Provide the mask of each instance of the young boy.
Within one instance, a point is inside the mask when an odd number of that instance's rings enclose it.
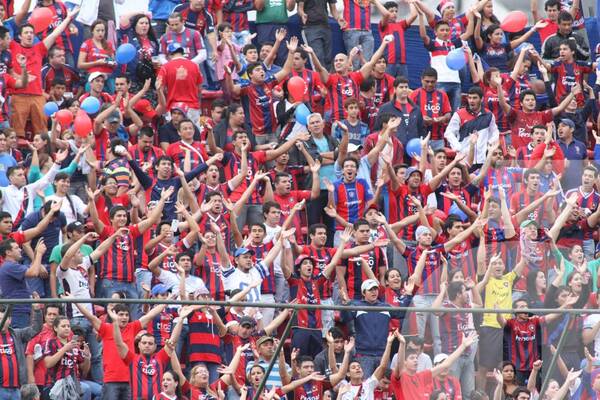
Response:
[[[344,109],[348,118],[341,121],[348,129],[349,142],[358,146],[362,146],[366,137],[369,135],[370,131],[368,125],[360,120],[360,109],[358,100],[355,98],[349,98],[344,101]],[[334,136],[336,139],[341,140],[343,135],[342,129],[336,125]]]

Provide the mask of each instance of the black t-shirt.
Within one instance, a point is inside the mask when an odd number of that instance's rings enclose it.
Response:
[[[327,3],[337,4],[335,0],[298,0],[304,3],[304,11],[307,16],[307,21],[306,25],[321,25],[328,26],[328,16]]]
[[[180,137],[177,131],[172,122],[169,122],[159,128],[159,141],[161,142],[174,143],[180,140]],[[200,132],[198,128],[194,124],[194,141],[200,141]]]

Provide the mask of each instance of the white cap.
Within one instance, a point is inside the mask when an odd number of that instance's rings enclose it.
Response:
[[[106,78],[106,75],[103,73],[99,72],[95,71],[97,72],[92,72],[88,77],[88,82],[91,82],[98,77],[102,76],[102,77]]]
[[[364,292],[369,290],[373,288],[374,287],[379,287],[379,283],[377,280],[373,279],[368,279],[361,283],[361,292]]]
[[[419,237],[423,234],[430,232],[429,228],[426,227],[421,225],[422,226],[417,227],[416,231],[415,232],[415,238],[418,240]]]
[[[444,353],[439,353],[434,357],[433,364],[435,365],[441,363],[447,359],[448,357],[448,355]]]

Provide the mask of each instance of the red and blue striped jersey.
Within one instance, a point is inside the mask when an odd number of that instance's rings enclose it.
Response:
[[[594,190],[588,193],[584,193],[580,187],[569,190],[565,193],[565,198],[569,198],[573,193],[577,193],[577,204],[587,213],[589,212],[590,214],[595,211],[600,203],[600,194]],[[593,239],[593,230],[584,232],[584,240]]]
[[[153,166],[155,162],[160,156],[164,155],[162,148],[153,146],[146,152],[141,151],[138,144],[130,146],[128,151],[137,164],[141,166],[145,163],[147,163]],[[147,172],[149,176],[154,176],[153,168],[148,168]]]
[[[294,397],[292,398],[299,400],[323,400],[323,382],[314,380],[310,381],[295,388],[293,393]]]
[[[475,262],[476,253],[473,251],[478,241],[475,237],[471,236],[460,243],[447,252],[449,265],[448,270],[459,269],[462,271],[465,278],[470,277],[475,281],[477,281],[477,270]]]
[[[508,270],[512,270],[513,264],[509,263],[512,259],[509,243],[505,236],[504,227],[500,225],[498,221],[490,219],[484,229],[486,249],[486,257],[488,261],[494,254],[501,254],[502,259]]]
[[[370,14],[370,0],[343,0],[344,8],[342,16],[347,25],[342,30],[365,30],[370,31],[371,27]]]
[[[223,21],[231,24],[234,32],[249,31],[249,25],[247,13],[254,8],[254,4],[252,0],[230,0],[223,6]]]
[[[331,112],[331,121],[338,121],[346,118],[345,111],[343,105],[348,98],[355,98],[359,101],[360,85],[364,79],[364,77],[360,71],[355,71],[343,76],[338,73],[330,74],[328,79],[325,85],[328,91],[325,103],[325,110]]]
[[[525,146],[518,147],[516,150],[516,159],[519,166],[524,167],[529,166],[532,159],[531,159],[534,148],[533,146],[533,142],[531,142]]]
[[[160,39],[159,43],[160,47],[160,53],[168,55],[167,46],[172,43],[178,43],[183,47],[186,58],[191,59],[197,56],[200,51],[204,48],[204,44],[202,38],[197,30],[186,28],[184,27],[183,32],[174,32],[170,30],[167,30]]]
[[[369,129],[372,131],[374,130],[376,122],[378,115],[378,111],[379,107],[375,101],[375,96],[371,97],[366,97],[361,93],[360,95],[359,106],[361,114],[361,120],[368,125]]]
[[[182,170],[184,170],[185,149],[190,150],[190,168],[193,169],[199,166],[200,164],[205,162],[209,158],[205,147],[199,141],[195,141],[191,144],[184,143],[183,141],[179,141],[171,144],[167,147],[166,155],[172,158],[178,167]]]
[[[468,23],[468,20],[465,14],[460,14],[448,22],[450,26],[450,35],[449,40],[453,41],[457,39],[460,40],[460,37]],[[442,18],[436,15],[434,19],[430,23],[430,27],[433,29],[438,21],[442,20]]]
[[[545,319],[544,317],[536,316],[531,316],[527,321],[523,321],[513,318],[507,320],[505,328],[505,347],[508,353],[506,358],[516,366],[517,371],[531,371],[533,368],[533,364],[536,360],[541,359],[541,345],[542,341],[541,334],[541,326]]]
[[[591,62],[585,61],[575,61],[571,63],[567,63],[563,61],[556,61],[552,63],[551,71],[554,75],[555,89],[555,96],[557,103],[560,103],[563,97],[571,92],[572,88],[575,84],[583,85],[584,76],[594,72],[594,70]],[[579,93],[576,97],[578,106],[583,107],[585,100],[583,93]]]
[[[312,70],[305,68],[300,72],[293,70],[285,80],[286,81],[290,78],[296,76],[301,77],[306,84],[307,89],[303,101],[305,102],[309,102],[312,110],[316,109],[314,108],[320,104],[315,98],[315,94],[320,94],[320,90],[325,87],[320,78],[319,74]],[[282,85],[283,81],[279,84]]]
[[[303,200],[310,201],[311,199],[311,192],[307,190],[291,190],[289,195],[284,196],[274,193],[273,199],[281,206],[281,215],[280,224],[282,225],[289,215],[294,205]],[[298,244],[303,243],[302,232],[302,227],[307,227],[307,221],[300,213],[296,213],[292,221],[292,227],[296,228],[295,235]]]
[[[534,201],[538,199],[544,195],[540,192],[537,192],[533,195],[528,194],[524,187],[523,190],[512,195],[510,201],[509,208],[512,215],[516,215],[516,213],[528,206]],[[547,215],[547,211],[546,202],[543,202],[540,206],[527,215],[527,219],[533,220],[542,226],[542,222]]]
[[[441,257],[447,257],[443,244],[433,245],[429,250],[435,250],[435,252],[427,256],[427,259],[422,274],[422,283],[420,288],[418,294],[429,295],[439,293],[442,267]],[[411,247],[407,246],[402,254],[405,258],[407,263],[409,275],[413,274],[421,254],[425,249],[419,245],[416,247]]]
[[[439,316],[439,329],[441,341],[441,345],[442,353],[449,354],[453,353],[461,344],[463,335],[468,335],[471,331],[473,327],[472,322],[472,318],[470,318],[468,313],[461,313],[447,312]],[[443,304],[443,308],[456,309],[460,308],[451,302],[446,300]]]
[[[523,74],[522,76],[518,77],[516,81],[507,74],[502,74],[503,82],[503,87],[505,91],[508,95],[507,100],[511,106],[516,109],[520,109],[520,101],[519,96],[522,91],[527,90],[531,88],[530,82],[528,74]]]
[[[48,27],[41,32],[41,38],[42,40],[48,37],[67,17],[68,11],[63,2],[59,0],[55,0],[50,6],[46,7],[52,14],[52,18]],[[74,55],[73,45],[72,47],[70,29],[66,28],[55,40],[55,45]]]
[[[433,381],[433,389],[443,391],[446,395],[447,400],[463,400],[460,382],[457,378],[453,376],[448,374],[443,380],[440,376],[435,377]]]
[[[20,388],[19,375],[19,368],[15,346],[14,339],[10,331],[6,331],[4,332],[0,332],[0,387],[5,388]]]
[[[361,285],[367,278],[362,269],[362,263],[353,261],[347,259],[342,262],[345,269],[344,275],[347,288],[347,294],[350,299],[358,300],[362,300]],[[376,247],[372,250],[361,254],[360,257],[366,260],[373,273],[378,277],[380,272],[385,270],[387,267],[387,261],[383,252],[380,247]],[[355,246],[349,244],[346,248],[351,248]]]
[[[492,189],[492,196],[497,199],[500,199],[499,190],[499,186],[503,187],[506,197],[505,199],[508,205],[511,197],[518,187],[518,183],[522,182],[522,177],[524,170],[523,168],[515,167],[507,167],[502,166],[489,169],[487,174],[482,181],[480,197],[483,199],[483,191],[491,185]],[[483,207],[483,201],[480,206]]]
[[[130,225],[128,234],[122,236],[118,235],[109,249],[100,259],[100,263],[99,278],[113,280],[124,282],[134,282],[135,261],[134,258],[134,240],[141,235],[137,225]],[[105,225],[103,230],[100,234],[101,240],[105,240],[112,235],[116,231],[111,225]]]
[[[200,183],[198,190],[196,192],[196,196],[198,204],[202,204],[206,199],[206,195],[210,192],[215,191],[221,193],[224,199],[228,199],[232,192],[230,188],[228,183],[223,183],[213,187],[208,186],[208,184],[204,183]]]
[[[264,83],[259,85],[255,84],[250,81],[244,81],[240,83],[241,89],[240,94],[246,117],[250,125],[255,136],[259,136],[275,132],[277,125],[277,121],[273,104],[272,88],[278,83],[271,74],[266,79]]]
[[[380,35],[382,38],[388,35],[392,35],[395,39],[385,47],[384,56],[389,65],[400,64],[406,64],[406,54],[405,31],[410,27],[405,20],[395,21],[396,22],[389,21],[384,26],[381,21],[378,26]]]
[[[443,193],[450,192],[458,196],[467,207],[471,207],[472,203],[479,192],[479,188],[471,184],[457,188],[452,188],[447,184],[443,184],[435,190],[435,195],[438,209],[442,211],[447,215],[452,214],[455,206],[453,201],[442,195]]]
[[[53,67],[49,64],[46,64],[41,71],[42,87],[45,92],[49,93],[51,88],[52,82],[56,77],[64,80],[66,85],[66,92],[75,93],[78,88],[80,79],[78,71],[69,65],[65,65],[59,69]]]
[[[271,263],[268,268],[269,268],[269,275],[265,277],[262,281],[260,290],[262,294],[275,294],[275,276],[273,263]],[[262,261],[264,258],[273,247],[273,243],[271,242],[265,244],[263,243],[257,246],[252,243],[246,247],[254,251],[253,259],[255,263]]]
[[[222,360],[221,355],[221,339],[218,333],[218,329],[214,324],[213,319],[207,317],[206,313],[199,311],[195,311],[188,319],[189,334],[188,335],[188,353],[190,362],[208,362],[220,364]]]
[[[50,378],[54,382],[72,375],[77,380],[80,373],[78,365],[84,361],[83,355],[81,351],[77,346],[70,351],[66,352],[55,366],[47,369],[47,373]],[[45,357],[52,356],[59,352],[60,349],[64,346],[58,338],[52,338],[47,341],[45,345],[44,354]]]
[[[12,56],[10,50],[6,49],[1,51],[0,52],[0,74],[2,74],[6,73],[10,70],[12,69]]]
[[[200,220],[198,224],[200,228],[200,232],[203,234],[211,231],[210,225],[212,221],[220,228],[222,237],[225,243],[226,249],[232,249],[232,240],[231,219],[231,214],[227,211],[215,217],[208,213],[203,215]]]
[[[394,92],[394,77],[386,73],[384,73],[381,78],[373,77],[375,81],[375,93],[373,99],[377,107],[378,107],[387,102],[390,101]]]
[[[448,97],[446,93],[437,89],[431,92],[426,91],[422,88],[418,88],[411,93],[410,97],[413,102],[418,105],[423,116],[427,116],[431,118],[436,118],[452,112],[452,109]],[[431,140],[443,140],[446,124],[436,122],[426,127],[427,132],[431,134]]]
[[[500,132],[505,132],[511,129],[509,124],[508,117],[504,110],[501,106],[500,108],[498,93],[496,88],[485,84],[480,80],[479,85],[483,91],[484,95],[483,100],[483,106],[490,111],[491,111],[495,118],[498,128]],[[506,99],[509,99],[509,95],[507,91],[503,88],[503,92]]]
[[[311,257],[317,261],[317,268],[313,268],[313,275],[316,277],[324,270],[331,260],[337,249],[328,247],[316,248],[313,244],[303,246],[302,250],[302,254],[307,255]],[[328,281],[319,286],[320,294],[320,299],[327,299],[331,298],[332,294],[332,285],[331,281]]]
[[[267,161],[265,151],[255,151],[248,153],[247,157],[248,171],[247,178],[231,193],[230,200],[235,203],[241,196],[251,182],[254,176]],[[229,181],[238,174],[241,167],[241,156],[234,152],[225,152],[222,162],[223,169],[226,181]],[[247,204],[262,204],[262,198],[259,194],[263,186],[259,184],[254,192],[250,196]]]
[[[192,10],[189,2],[177,5],[173,10],[173,12],[178,12],[182,15],[185,27],[191,29],[198,31],[203,38],[209,33],[215,33],[214,17],[203,7],[201,11],[194,11]]]
[[[361,178],[357,178],[352,182],[348,183],[342,180],[334,181],[334,201],[338,215],[350,223],[353,223],[362,217],[366,208],[367,203],[374,197],[367,182]],[[344,230],[343,226],[336,224],[336,230]]]
[[[294,274],[287,279],[289,286],[291,301],[296,300],[298,304],[321,304],[321,301],[319,288],[327,284],[330,281],[320,273],[319,275],[311,277],[309,280],[305,280],[296,274]],[[321,310],[317,310],[299,309],[297,315],[297,322],[295,326],[308,329],[321,329],[322,325]]]
[[[204,260],[200,260],[196,256],[194,262],[195,267],[192,272],[193,275],[200,277],[209,291],[212,299],[219,301],[225,300],[225,290],[221,272],[222,264],[218,252],[212,253],[207,251]]]
[[[161,383],[163,373],[169,364],[170,358],[164,349],[162,349],[155,354],[148,356],[134,353],[130,350],[124,359],[125,363],[129,365],[130,377],[130,382],[132,399],[152,399],[154,395],[160,393]]]
[[[154,336],[156,344],[158,349],[164,348],[165,343],[170,337],[173,330],[175,324],[174,320],[178,315],[178,311],[174,308],[167,308],[164,310],[148,324],[147,329],[148,333]]]
[[[0,94],[4,100],[1,105],[0,112],[0,121],[9,121],[9,101],[6,101],[9,97],[10,90],[15,88],[16,82],[15,78],[10,75],[11,74],[3,73],[0,76]]]
[[[419,199],[422,205],[425,206],[428,196],[433,192],[429,184],[421,184],[419,188],[414,192],[406,185],[400,185],[395,192],[391,192],[390,201],[390,215],[389,219],[390,223],[393,223],[414,214],[418,212],[417,208],[409,201],[409,196],[414,196]],[[412,224],[401,229],[399,233],[399,237],[404,240],[414,240],[414,232],[417,227],[413,224]]]

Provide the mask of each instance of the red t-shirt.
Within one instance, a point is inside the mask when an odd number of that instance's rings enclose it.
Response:
[[[102,340],[103,344],[103,358],[104,382],[129,382],[129,364],[124,361],[119,355],[113,336],[113,327],[112,323],[102,323],[98,333]],[[136,320],[127,324],[125,328],[121,330],[122,337],[124,342],[128,347],[130,351],[134,351],[134,341],[137,334],[142,330],[142,326],[139,320]]]
[[[28,83],[26,87],[21,89],[14,89],[12,93],[16,94],[43,95],[41,72],[43,65],[43,60],[47,53],[47,49],[43,42],[39,42],[31,47],[24,47],[14,40],[10,42],[9,49],[12,55],[12,61],[14,73],[21,76],[22,70],[17,61],[17,55],[22,54],[27,58],[26,66],[28,74]]]
[[[92,39],[88,39],[82,43],[80,51],[86,54],[85,62],[94,62],[99,60],[103,60],[109,58],[114,58],[115,51],[113,46],[111,42],[107,42],[108,51],[101,47],[97,47],[94,43]],[[112,74],[115,68],[114,66],[103,65],[101,66],[96,66],[92,67],[87,70],[88,73],[99,72],[108,74]]]
[[[274,193],[274,201],[278,203],[281,207],[281,225],[287,219],[294,205],[303,200],[309,201],[311,197],[311,192],[306,190],[292,190],[288,196],[282,196]],[[294,216],[292,226],[296,228],[295,235],[298,241],[302,236],[301,227],[306,225],[302,219],[300,213],[297,212]]]
[[[40,346],[39,350],[43,352],[46,342],[56,336],[54,329],[46,324],[44,324],[40,333],[31,339],[28,343],[24,354],[33,356],[35,353],[35,347]],[[36,385],[40,386],[44,386],[50,382],[47,379],[47,369],[42,357],[41,359],[34,360],[34,376]]]
[[[542,111],[526,112],[512,108],[509,114],[509,121],[511,125],[511,129],[512,145],[515,149],[527,145],[531,140],[531,132],[534,125],[544,125],[553,120],[553,115],[551,110]]]
[[[170,109],[173,103],[180,102],[186,103],[192,109],[200,109],[199,92],[203,80],[197,64],[185,58],[178,58],[168,62],[162,66],[158,74],[158,79],[162,80],[163,84],[167,91],[167,109]]]
[[[433,390],[433,379],[431,370],[423,370],[425,371],[418,372],[414,375],[410,375],[405,372],[401,373],[399,378],[396,378],[395,374],[392,374],[392,377],[390,387],[394,393],[397,400],[420,400],[418,399],[428,400]]]

